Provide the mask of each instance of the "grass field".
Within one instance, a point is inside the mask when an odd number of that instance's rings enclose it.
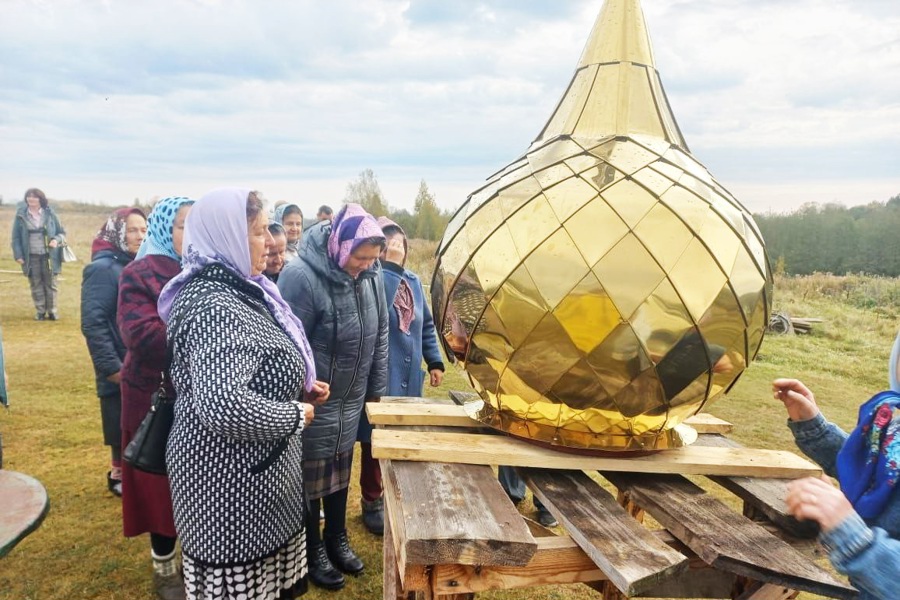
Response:
[[[65,265],[60,288],[60,322],[34,322],[28,285],[12,258],[8,242],[13,213],[10,206],[0,207],[0,319],[10,381],[11,411],[0,411],[6,468],[30,474],[47,486],[52,510],[42,526],[0,562],[0,600],[99,599],[151,599],[149,545],[147,538],[125,539],[121,533],[120,502],[105,490],[108,451],[102,444],[99,413],[90,361],[79,327],[80,272],[89,254],[90,240],[103,221],[106,208],[65,207],[59,212],[80,262]],[[759,356],[729,396],[713,406],[711,412],[736,424],[734,438],[751,447],[793,449],[782,406],[770,397],[770,381],[777,376],[799,376],[811,386],[828,417],[846,428],[854,424],[858,404],[886,386],[886,365],[891,342],[897,331],[900,285],[896,280],[821,275],[777,280],[775,308],[799,316],[823,318],[809,336],[767,336]],[[368,566],[363,577],[351,578],[345,590],[336,594],[313,590],[307,598],[381,599],[381,540],[364,532],[358,517],[358,488],[354,482],[349,512],[351,538]],[[531,592],[498,592],[482,594],[478,598],[596,598],[600,595],[582,586],[542,588]],[[418,242],[410,259],[415,268],[427,273],[434,246]],[[444,387],[427,393],[444,396],[449,389],[466,389],[463,378],[451,370]]]

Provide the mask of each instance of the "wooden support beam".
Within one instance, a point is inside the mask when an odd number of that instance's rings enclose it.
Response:
[[[757,583],[749,590],[738,596],[735,600],[792,600],[798,596],[800,592],[795,590],[776,585],[761,583]]]
[[[594,455],[589,456],[566,453],[538,446],[510,437],[490,435],[396,430],[374,430],[372,438],[373,454],[376,458],[409,461],[448,461],[478,465],[505,465],[537,468],[624,471],[639,473],[676,473],[705,475],[756,476],[790,478],[820,475],[821,469],[812,463],[792,453],[783,451],[734,448],[687,447],[634,457]]]
[[[661,542],[617,503],[616,499],[581,471],[569,471],[538,469],[520,469],[521,474],[533,492],[564,526],[568,533],[591,558],[616,588],[626,596],[634,596],[685,570],[688,565],[686,557]]]
[[[484,565],[521,566],[527,564],[536,551],[537,544],[515,507],[503,491],[491,467],[459,464],[382,461],[386,509],[391,514],[392,532],[402,580],[406,584],[409,565],[430,565],[448,563]]]
[[[798,538],[806,539],[817,537],[819,530],[818,524],[813,521],[799,521],[789,514],[785,501],[789,480],[755,477],[730,477],[712,476],[711,479],[743,500],[745,504],[745,515],[750,517],[755,510],[783,530]],[[700,435],[695,446],[738,448],[742,446],[737,442],[719,435]]]
[[[466,427],[473,428],[485,427],[479,422],[469,417],[463,406],[451,404],[439,404],[429,401],[422,403],[412,403],[411,400],[422,400],[418,398],[396,397],[383,397],[379,403],[367,403],[366,408],[369,419],[373,425]],[[731,432],[733,428],[731,423],[705,413],[689,417],[685,422],[700,433],[714,433],[725,434]]]
[[[690,548],[708,564],[716,568],[762,582],[836,598],[853,598],[857,595],[854,589],[840,582],[796,550],[752,521],[736,513],[694,484],[678,475],[665,475],[649,477],[623,473],[604,472],[603,475],[621,490],[626,489],[637,502],[673,535]]]

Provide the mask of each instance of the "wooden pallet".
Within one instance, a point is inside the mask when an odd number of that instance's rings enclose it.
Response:
[[[386,517],[384,598],[440,598],[462,600],[489,589],[511,589],[550,584],[583,583],[602,591],[605,600],[629,597],[789,599],[802,590],[829,597],[852,598],[857,592],[820,568],[800,550],[811,542],[783,541],[785,534],[770,523],[762,524],[732,510],[680,475],[636,475],[623,469],[602,472],[606,483],[597,475],[589,476],[580,470],[525,468],[520,470],[530,487],[566,529],[567,535],[558,535],[522,518],[500,486],[491,466],[454,462],[446,453],[441,460],[381,460],[385,484]],[[792,521],[783,508],[784,479],[721,476],[724,487],[737,490],[745,502],[745,514],[759,517],[766,514],[763,507],[784,522]],[[425,439],[448,433],[454,426],[442,421],[442,431],[426,431],[435,425],[381,425],[392,430],[376,430],[372,448],[378,456],[379,433],[423,433]],[[719,442],[719,435],[701,435],[706,450],[734,445]],[[665,526],[663,530],[649,530],[643,523],[644,510]],[[493,444],[507,439],[501,436],[450,433],[477,437]],[[448,409],[457,430],[472,426]],[[377,421],[392,411],[382,407],[369,413]],[[404,410],[397,418],[409,423],[416,411]],[[496,464],[511,458],[505,451],[494,454]],[[425,405],[426,420],[442,411]],[[796,523],[791,533],[815,534]],[[618,496],[609,495],[609,481],[618,489]],[[565,460],[581,458],[563,454]],[[754,496],[761,488],[767,493]]]

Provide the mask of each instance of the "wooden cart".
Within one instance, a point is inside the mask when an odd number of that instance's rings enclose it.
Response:
[[[385,491],[384,599],[470,599],[481,591],[579,583],[598,589],[605,600],[635,597],[670,598],[735,598],[743,600],[777,600],[795,598],[801,590],[827,597],[854,598],[858,593],[816,564],[815,527],[787,516],[783,498],[788,479],[715,473],[745,473],[739,468],[674,464],[670,473],[658,465],[637,464],[640,474],[602,460],[596,464],[610,468],[595,475],[594,463],[504,437],[462,432],[476,425],[456,406],[423,405],[424,399],[384,399],[382,406],[370,405],[370,420],[379,427],[373,437],[373,454],[381,460]],[[456,461],[460,458],[488,463],[473,445],[496,449],[494,464],[525,464],[519,470],[532,490],[559,521],[566,534],[559,535],[523,517],[503,491],[491,466]],[[703,433],[693,448],[714,456],[757,456],[718,433]],[[711,472],[711,479],[742,500],[744,514],[739,514],[676,470],[690,473]],[[793,462],[781,471],[777,457],[771,465],[760,459],[755,471],[786,477],[801,476],[804,468]],[[446,439],[459,439],[459,452],[448,450]],[[415,435],[406,451],[396,440]],[[643,521],[648,513],[660,527],[652,529]],[[532,468],[541,461],[556,468]],[[724,425],[702,429],[723,432]],[[567,461],[575,465],[574,470],[561,468]],[[434,457],[435,447],[445,460]]]

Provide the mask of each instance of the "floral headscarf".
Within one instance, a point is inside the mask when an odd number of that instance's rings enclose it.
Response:
[[[246,205],[250,189],[222,188],[209,192],[196,201],[186,221],[182,271],[171,280],[161,291],[158,303],[158,311],[163,321],[168,321],[173,301],[181,289],[198,273],[207,266],[213,264],[223,265],[263,292],[263,298],[275,320],[294,342],[306,366],[305,388],[311,390],[316,378],[315,362],[301,322],[283,299],[276,285],[263,274],[250,276],[251,261],[248,243]]]
[[[180,262],[182,260],[175,251],[173,243],[173,229],[176,216],[182,206],[194,204],[195,200],[185,197],[168,197],[161,200],[155,205],[148,218],[148,232],[136,256],[138,259],[148,255],[157,255],[166,256]]]
[[[103,250],[111,250],[123,252],[133,258],[133,254],[128,251],[126,241],[126,219],[134,213],[146,218],[144,212],[138,208],[128,207],[118,209],[108,217],[106,222],[96,235],[92,245],[91,251],[92,257],[99,252]]]
[[[348,203],[339,211],[333,222],[331,232],[328,239],[327,250],[329,256],[340,269],[344,268],[350,255],[363,243],[374,238],[385,239],[382,231],[375,219],[358,204]]]

